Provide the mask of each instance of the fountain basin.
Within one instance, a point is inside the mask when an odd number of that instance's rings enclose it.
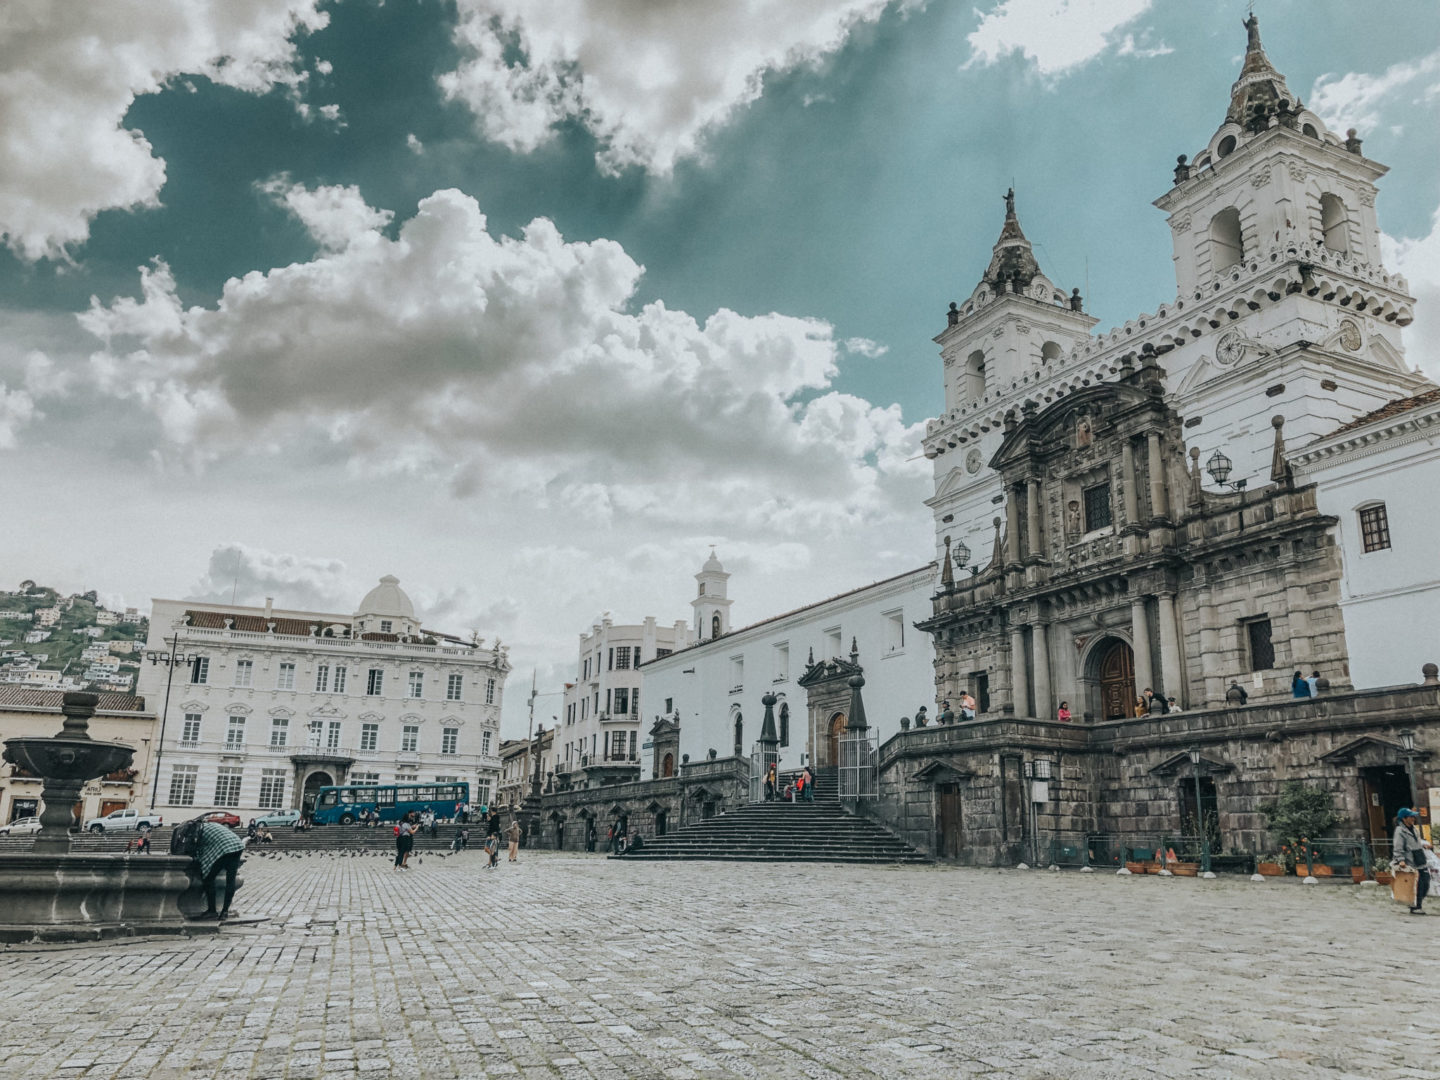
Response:
[[[134,755],[134,748],[124,744],[58,735],[52,737],[24,736],[5,739],[5,759],[28,770],[37,777],[86,781],[128,766]]]
[[[52,854],[38,851],[0,856],[0,943],[87,941],[138,935],[214,933],[216,924],[187,921],[180,905],[180,898],[191,886],[191,859],[185,856],[98,854]]]

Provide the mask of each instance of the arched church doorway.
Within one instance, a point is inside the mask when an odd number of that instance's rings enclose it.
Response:
[[[838,766],[840,761],[840,742],[847,723],[847,717],[842,713],[836,713],[830,719],[827,729],[827,751],[826,764],[832,767]]]
[[[1134,654],[1130,645],[1123,641],[1115,640],[1100,651],[1097,669],[1100,695],[1100,716],[1107,720],[1132,717],[1137,696],[1134,668]]]
[[[674,776],[674,757],[673,753],[666,753],[663,759],[661,773],[662,777],[667,778]]]
[[[302,812],[307,818],[313,813],[320,788],[333,785],[334,781],[329,773],[322,771],[316,771],[306,777],[303,788],[303,797]]]

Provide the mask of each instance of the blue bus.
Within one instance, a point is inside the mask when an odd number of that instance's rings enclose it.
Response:
[[[456,804],[469,802],[470,790],[467,782],[423,783],[407,783],[397,784],[371,784],[321,787],[316,798],[311,820],[316,825],[336,824],[349,825],[358,821],[360,810],[377,811],[381,821],[396,821],[410,812],[433,811],[438,818],[454,817]]]

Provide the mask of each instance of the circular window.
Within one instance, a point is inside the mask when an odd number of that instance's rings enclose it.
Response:
[[[1219,158],[1225,158],[1236,149],[1236,138],[1232,135],[1227,135],[1217,146],[1216,153]]]

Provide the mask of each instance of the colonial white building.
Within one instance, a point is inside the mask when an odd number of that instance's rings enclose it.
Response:
[[[1258,22],[1251,19],[1245,60],[1220,126],[1189,163],[1183,155],[1168,189],[1154,204],[1167,214],[1178,290],[1157,309],[1097,335],[1077,289],[1068,294],[1043,273],[1020,226],[1012,192],[989,265],[966,299],[951,305],[949,324],[936,338],[944,362],[945,412],[928,423],[924,447],[935,468],[934,521],[937,553],[948,535],[984,560],[993,548],[996,517],[1008,513],[1021,528],[1041,517],[1039,491],[1006,491],[989,463],[1003,438],[1007,414],[1016,420],[1080,389],[1154,361],[1163,368],[1167,402],[1185,418],[1185,438],[1208,462],[1218,449],[1234,463],[1230,480],[1267,481],[1274,442],[1273,417],[1282,417],[1287,445],[1300,447],[1368,411],[1430,388],[1429,382],[1406,365],[1400,330],[1412,321],[1414,303],[1404,278],[1382,266],[1375,185],[1388,168],[1363,156],[1359,138],[1335,134],[1293,95],[1260,46]],[[1094,488],[1064,493],[1069,517],[1083,533],[1105,531],[1110,491]],[[1166,471],[1185,468],[1172,448],[1147,443],[1130,449],[1131,469],[1163,456]]]
[[[1005,572],[1013,587],[1033,587],[1084,562],[1137,554],[1147,527],[1171,521],[1170,498],[1193,484],[1251,490],[1283,478],[1290,453],[1393,401],[1434,388],[1405,362],[1401,330],[1413,320],[1413,302],[1404,279],[1382,265],[1374,186],[1387,168],[1365,157],[1355,132],[1337,136],[1292,94],[1261,46],[1258,21],[1251,16],[1243,65],[1219,127],[1191,161],[1182,155],[1167,190],[1154,202],[1168,217],[1178,291],[1157,309],[1095,336],[1077,289],[1068,295],[1044,275],[1020,226],[1013,191],[1006,194],[1003,228],[981,279],[964,301],[952,304],[947,326],[936,338],[944,364],[945,413],[928,424],[924,446],[935,467],[935,546]],[[1157,394],[1183,419],[1181,439],[1154,430],[1124,442],[1118,469],[1103,460],[1049,485],[1037,474],[1007,487],[994,465],[1002,440],[1058,402],[1101,384],[1123,382],[1142,369],[1158,372]],[[1168,579],[1160,588],[1132,590],[1127,625],[1093,624],[1075,641],[1095,641],[1114,630],[1128,642],[1116,685],[1177,687],[1183,705],[1193,665],[1266,652],[1244,617],[1206,630],[1209,659],[1184,657],[1177,585]],[[1013,612],[1007,661],[987,673],[948,670],[941,688],[973,684],[980,673],[1012,685],[1013,707],[1020,715],[1051,716],[1058,700],[1078,698],[1088,679],[1085,655],[1059,640],[1056,612],[1039,605]],[[1248,660],[1251,694],[1287,695],[1290,676],[1269,653],[1266,664]],[[1109,418],[1080,411],[1072,437],[1077,460],[1086,459]],[[1351,488],[1335,506],[1385,497]],[[1298,596],[1291,601],[1292,623],[1307,618]],[[1403,678],[1413,681],[1419,664],[1407,661]],[[1385,587],[1373,581],[1357,587],[1366,595]],[[1055,563],[1045,553],[1059,550],[1069,562]],[[1436,575],[1416,568],[1414,584]],[[1325,674],[1343,685],[1346,671]]]
[[[1301,479],[1316,483],[1318,509],[1339,519],[1335,531],[1344,562],[1340,603],[1349,648],[1351,680],[1357,689],[1413,683],[1422,666],[1440,658],[1440,504],[1431,494],[1440,489],[1440,389],[1390,403],[1307,445],[1293,460]]]
[[[567,683],[562,715],[555,733],[555,772],[563,784],[590,786],[638,778],[641,760],[642,726],[640,665],[670,654],[690,641],[685,621],[662,627],[652,615],[639,624],[616,624],[607,616],[581,636],[574,683]],[[722,582],[719,594],[719,604],[726,604]]]
[[[930,636],[913,629],[913,622],[928,617],[938,569],[933,564],[731,631],[723,568],[713,555],[697,577],[704,590],[697,598],[697,625],[705,639],[642,667],[646,728],[662,718],[680,724],[680,753],[698,762],[713,752],[720,757],[750,754],[761,731],[763,695],[773,692],[781,768],[797,768],[806,762],[822,768],[836,763],[838,741],[845,724],[849,690],[842,682],[817,694],[801,685],[812,665],[856,658],[866,681],[864,696],[873,738],[885,739],[900,729],[900,717],[930,703],[934,696],[933,646]],[[720,618],[721,635],[706,634]],[[662,761],[654,771],[671,774]]]
[[[390,575],[364,597],[354,615],[276,609],[268,599],[264,608],[159,599],[153,600],[148,651],[162,655],[174,647],[188,662],[172,674],[163,662],[144,666],[138,683],[161,710],[160,778],[156,791],[157,808],[176,816],[211,808],[231,808],[245,817],[263,809],[308,808],[320,786],[342,782],[469,781],[475,805],[491,800],[499,774],[499,723],[505,679],[511,668],[506,650],[423,629],[410,599]]]

